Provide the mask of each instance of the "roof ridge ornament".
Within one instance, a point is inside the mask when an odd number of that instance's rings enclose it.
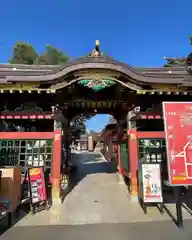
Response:
[[[186,64],[186,58],[184,57],[164,57],[164,60],[168,61],[166,62],[168,63],[163,66],[165,67],[180,66],[185,66]]]
[[[91,56],[96,57],[101,56],[100,45],[99,40],[96,40],[95,43],[95,47],[92,52]]]
[[[165,60],[168,62],[163,66],[166,67],[175,67],[180,66],[178,67],[184,66],[191,75],[192,71],[192,52],[191,52],[186,56],[188,57],[164,57],[164,61]],[[192,36],[189,37],[190,43],[191,46],[192,44]]]
[[[188,73],[191,74],[192,74],[192,52],[190,52],[187,57],[186,60],[186,64]],[[189,37],[190,43],[191,47],[192,45],[192,36]]]

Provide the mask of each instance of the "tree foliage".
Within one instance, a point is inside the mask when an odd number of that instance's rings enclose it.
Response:
[[[50,45],[46,45],[46,51],[38,56],[35,61],[35,64],[40,65],[59,65],[64,64],[69,61],[69,56],[62,51]]]
[[[86,133],[85,120],[87,119],[83,116],[76,116],[71,122],[70,126],[71,128],[72,140],[80,139],[80,137],[81,135]]]
[[[85,121],[93,117],[96,114],[82,114],[80,115],[79,115],[73,118],[70,125],[71,127],[71,131],[73,140],[80,139],[80,137],[82,134],[86,134],[86,130]]]
[[[15,46],[13,48],[13,54],[9,61],[9,63],[14,64],[29,64],[29,65],[33,64],[38,55],[35,50],[33,46],[27,43],[23,42],[16,42]]]
[[[192,64],[192,52],[188,54],[187,59],[187,64],[191,66]]]
[[[13,47],[13,51],[12,56],[9,61],[9,63],[14,64],[26,64],[30,65],[34,64],[39,65],[55,65],[64,64],[69,61],[69,56],[65,53],[59,49],[50,45],[46,45],[46,48],[44,52],[40,54],[38,54],[34,47],[31,45],[27,43],[23,42],[16,42],[15,46]]]

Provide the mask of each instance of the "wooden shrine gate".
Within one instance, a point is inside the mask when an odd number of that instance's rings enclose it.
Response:
[[[61,169],[62,147],[62,137],[61,130],[59,129],[54,132],[0,132],[0,167],[21,165],[22,173],[22,179],[24,179],[24,175],[28,167],[32,167],[43,166],[46,173],[49,174],[49,179],[52,186],[52,198],[56,200],[60,200],[60,179]]]

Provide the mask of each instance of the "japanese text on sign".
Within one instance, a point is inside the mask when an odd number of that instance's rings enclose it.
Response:
[[[187,185],[192,185],[192,102],[165,102],[163,104],[164,122],[167,145],[167,159],[168,165],[169,179],[170,185],[180,186]]]
[[[159,202],[159,203],[163,201],[162,194],[161,180],[160,173],[160,164],[142,164],[142,172],[143,190],[143,198],[144,202]]]
[[[31,195],[31,200],[32,204],[35,204],[44,201],[48,200],[47,199],[46,188],[44,174],[43,167],[36,167],[34,168],[30,168],[28,174],[29,172],[29,182]]]

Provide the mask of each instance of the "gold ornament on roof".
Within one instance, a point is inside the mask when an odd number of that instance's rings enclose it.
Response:
[[[95,43],[95,47],[92,52],[91,56],[97,57],[101,55],[100,48],[99,40],[96,40]]]
[[[99,45],[99,40],[96,40],[95,42],[95,46],[98,46],[99,48],[100,43]]]

